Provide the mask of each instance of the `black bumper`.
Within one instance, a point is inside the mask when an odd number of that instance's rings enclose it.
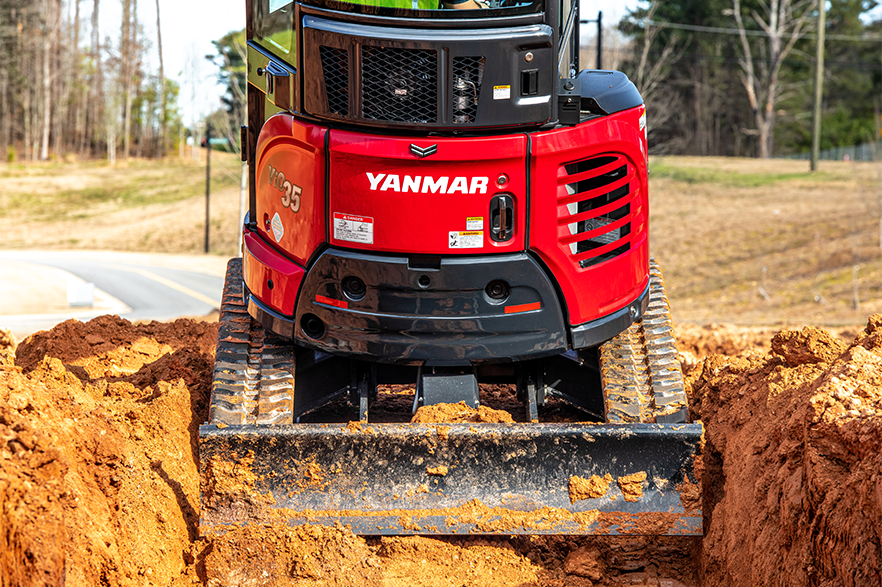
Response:
[[[555,286],[542,266],[526,253],[475,257],[447,257],[413,266],[407,258],[329,249],[317,259],[302,283],[293,318],[274,312],[246,290],[248,313],[270,331],[309,347],[337,355],[388,363],[437,366],[464,366],[489,362],[523,361],[566,352],[572,342],[575,348],[591,347],[618,334],[643,313],[646,295],[607,317],[568,330]],[[343,292],[342,280],[355,276],[367,286],[362,299],[354,299]],[[510,289],[505,300],[492,299],[485,289],[493,281],[503,281]],[[321,320],[320,336],[313,328],[309,337],[302,327],[309,321]]]

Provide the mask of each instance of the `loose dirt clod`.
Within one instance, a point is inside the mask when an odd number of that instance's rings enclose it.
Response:
[[[590,499],[594,499],[602,497],[606,494],[614,478],[608,473],[602,477],[593,474],[589,479],[576,476],[570,477],[568,487],[568,491],[571,503],[581,500]]]
[[[705,423],[707,441],[702,463],[704,539],[657,537],[496,536],[452,538],[402,537],[362,538],[343,527],[232,526],[223,536],[199,536],[198,425],[205,421],[217,325],[181,320],[171,324],[134,325],[110,316],[84,323],[72,321],[26,339],[14,351],[0,349],[0,584],[155,585],[272,585],[449,586],[474,585],[573,586],[668,585],[675,587],[714,587],[727,585],[862,586],[880,584],[882,529],[882,316],[873,316],[851,344],[840,344],[815,328],[780,333],[748,355],[697,357],[690,380],[691,412]],[[570,498],[587,499],[604,494],[613,477],[571,478]],[[677,487],[686,510],[697,506],[697,487]],[[226,473],[242,488],[242,500],[266,498],[248,493],[248,481],[232,469]],[[305,482],[320,482],[322,473],[301,462]],[[640,488],[645,480],[632,475],[618,479],[620,487]],[[453,406],[454,412],[473,417],[481,412]],[[435,428],[440,442],[449,430],[441,424]],[[723,339],[714,339],[714,349],[727,347]]]
[[[617,482],[623,494],[625,502],[637,502],[643,496],[643,484],[646,480],[647,476],[646,472],[638,472],[630,475],[619,477]]]

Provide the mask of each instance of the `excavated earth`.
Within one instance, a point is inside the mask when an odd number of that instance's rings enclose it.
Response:
[[[0,336],[0,585],[264,585],[453,586],[478,585],[544,586],[641,585],[662,587],[756,585],[863,587],[882,584],[882,316],[871,316],[865,329],[845,338],[812,328],[755,334],[723,327],[682,329],[681,345],[693,416],[707,426],[703,473],[705,538],[596,538],[543,536],[472,538],[360,538],[342,527],[245,527],[214,538],[199,537],[198,427],[206,418],[217,325],[187,320],[136,325],[112,316],[85,323],[70,321],[19,343]]]

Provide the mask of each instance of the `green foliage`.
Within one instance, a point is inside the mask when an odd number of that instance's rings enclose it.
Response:
[[[227,88],[222,100],[223,105],[226,112],[226,120],[217,119],[215,112],[210,118],[217,137],[218,132],[230,139],[238,152],[239,146],[239,126],[246,123],[246,104],[247,74],[246,51],[247,44],[246,31],[243,29],[239,31],[234,31],[213,42],[217,52],[213,62],[219,69],[218,77],[221,84]]]
[[[16,160],[16,153],[15,148],[11,145],[10,145],[7,150],[7,162],[10,163],[14,163]]]
[[[704,155],[750,155],[756,153],[755,122],[741,78],[741,38],[728,32],[703,32],[661,27],[652,40],[648,53],[650,67],[664,58],[664,49],[673,38],[679,50],[668,56],[664,77],[655,90],[656,97],[647,100],[650,146],[653,153]],[[880,62],[878,35],[882,34],[882,21],[868,22],[861,19],[880,4],[875,0],[829,0],[826,24],[825,82],[822,122],[822,148],[860,144],[869,140],[876,134],[876,113],[882,110],[882,69]],[[811,144],[815,40],[807,37],[800,40],[784,62],[778,77],[781,93],[775,109],[777,113],[773,145],[775,155],[809,151]],[[671,23],[732,30],[736,28],[732,0],[652,0],[643,2],[619,26],[619,30],[634,42],[632,58],[619,65],[633,80],[637,78],[643,46],[648,37],[643,19],[649,17],[657,23]],[[762,0],[741,0],[742,11],[747,28],[760,29],[751,15],[764,13]],[[761,46],[765,39],[761,36],[749,36],[754,62],[758,74],[764,53]],[[814,35],[817,15],[815,10],[804,27],[805,34]]]

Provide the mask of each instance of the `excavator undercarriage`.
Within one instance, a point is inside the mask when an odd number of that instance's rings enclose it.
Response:
[[[391,365],[337,356],[301,346],[272,334],[250,316],[240,258],[229,263],[222,304],[209,422],[200,427],[202,532],[223,532],[228,526],[251,523],[346,524],[359,534],[702,534],[700,495],[694,467],[702,442],[702,425],[687,423],[688,411],[661,273],[651,260],[648,302],[640,321],[601,346],[523,362],[497,363],[468,368]],[[420,407],[463,401],[472,409],[485,405],[483,385],[504,385],[523,405],[513,422],[409,422],[410,416]],[[549,417],[561,404],[574,408],[568,418]],[[399,409],[374,410],[392,396]]]

